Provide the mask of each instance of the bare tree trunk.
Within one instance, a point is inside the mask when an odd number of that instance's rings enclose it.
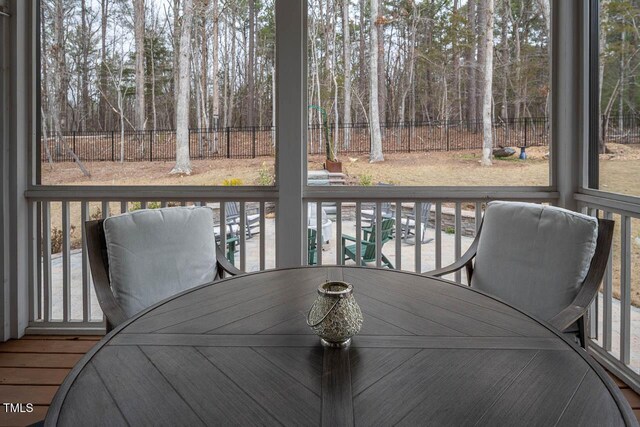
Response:
[[[476,98],[477,89],[476,80],[476,73],[477,65],[475,56],[476,52],[476,36],[477,32],[476,21],[476,0],[468,0],[467,5],[467,17],[469,28],[469,33],[472,39],[466,54],[467,77],[468,81],[467,96],[467,121],[474,121],[477,119]]]
[[[370,67],[369,120],[369,124],[371,139],[370,161],[371,163],[384,161],[382,146],[382,139],[380,127],[379,95],[378,90],[379,86],[378,81],[379,78],[378,73],[378,27],[379,23],[378,0],[371,0],[370,29]]]
[[[89,84],[88,67],[89,45],[91,41],[90,33],[87,22],[86,9],[86,0],[81,0],[81,68],[80,72],[81,76],[81,90],[80,113],[80,126],[82,130],[86,130],[89,110]]]
[[[155,143],[156,136],[156,132],[158,128],[157,119],[156,92],[156,86],[155,63],[155,38],[157,35],[157,18],[154,11],[153,22],[153,33],[154,37],[152,38],[151,47],[151,95],[152,109],[153,131],[152,140],[151,144]]]
[[[180,49],[178,61],[178,81],[176,111],[176,164],[170,174],[181,174],[190,175],[192,171],[189,153],[189,113],[190,81],[189,83],[190,69],[191,34],[193,19],[193,0],[184,0],[182,20],[180,27]]]
[[[551,61],[552,50],[551,41],[551,25],[550,18],[551,20],[550,0],[538,0],[539,5],[543,14],[545,21],[545,26],[547,34],[547,40],[548,56],[549,64]],[[548,118],[550,115],[551,99],[551,95],[550,91],[547,91],[546,101],[545,108],[545,114]]]
[[[172,60],[173,66],[173,75],[172,84],[173,82],[172,92],[174,96],[173,110],[174,114],[174,120],[177,120],[177,102],[179,82],[179,68],[180,44],[181,25],[179,17],[182,0],[173,0],[173,30],[172,34],[173,50]],[[177,127],[177,121],[173,125]]]
[[[50,106],[56,143],[56,157],[65,153],[72,157],[85,176],[90,177],[91,175],[74,152],[67,145],[62,134],[63,120],[62,115],[67,102],[66,98],[68,81],[65,58],[64,39],[64,13],[63,0],[56,0],[54,15],[54,36],[55,44],[50,48],[54,57],[53,83],[52,94],[50,101]]]
[[[366,44],[365,40],[366,12],[366,4],[365,0],[360,0],[359,11],[359,58],[358,62],[359,66],[359,96],[363,98],[361,103],[366,102],[367,86],[367,80],[368,76],[366,62]],[[362,111],[366,117],[367,113],[364,109]],[[358,121],[360,116],[358,115]]]
[[[507,1],[503,3],[503,14],[501,34],[502,44],[503,83],[502,104],[500,116],[505,122],[505,126],[506,132],[508,132],[509,126],[508,121],[509,117],[508,94],[510,59],[510,53],[508,39],[508,21],[505,17],[508,15],[507,11],[510,6],[509,2]],[[543,2],[546,0],[538,0]]]
[[[220,104],[219,81],[218,77],[219,57],[219,49],[218,45],[219,41],[219,18],[218,0],[212,0],[213,27],[212,58],[212,85],[213,89],[212,100],[212,112],[213,126],[216,131],[214,133],[213,152],[218,152],[218,134],[217,130],[219,126]]]
[[[144,131],[146,126],[145,107],[145,74],[144,65],[145,49],[144,45],[145,31],[145,0],[134,0],[134,27],[135,47],[136,51],[135,58],[136,109],[136,130],[140,131]]]
[[[350,128],[352,120],[351,115],[351,61],[351,40],[350,33],[349,10],[349,0],[343,0],[342,13],[343,11],[343,36],[344,48],[343,52],[344,56],[344,109],[343,118],[345,126],[343,130],[344,134],[343,147],[346,149],[350,147],[350,143],[351,137]]]
[[[521,108],[523,98],[522,72],[521,49],[520,24],[520,19],[515,20],[513,16],[513,11],[509,7],[508,11],[514,38],[514,50],[515,56],[514,60],[515,68],[515,82],[513,85],[515,89],[515,94],[516,98],[514,104],[514,118],[517,120],[522,117]]]
[[[40,12],[41,38],[41,55],[43,59],[41,62],[42,76],[41,74],[42,84],[41,111],[42,139],[47,159],[50,165],[53,163],[49,146],[48,118],[50,93],[50,89],[47,58],[48,58],[48,47],[47,34],[45,26],[45,5],[42,5]]]
[[[484,68],[486,63],[485,59],[486,51],[485,26],[487,22],[487,11],[488,5],[486,1],[481,0],[477,2],[477,8],[478,22],[477,31],[478,49],[476,73],[477,71],[477,93],[475,94],[476,110],[483,114],[484,98],[484,91],[485,87],[484,80],[485,71]]]
[[[409,41],[408,39],[409,46],[407,50],[408,54],[408,72],[405,86],[402,93],[402,98],[400,104],[401,110],[399,116],[399,120],[403,123],[406,121],[405,112],[406,99],[410,90],[414,87],[416,41],[417,25],[419,17],[419,10],[416,3],[412,1],[412,12],[410,32]],[[415,117],[411,116],[410,120],[412,123]]]
[[[230,73],[229,90],[228,120],[227,126],[232,126],[234,122],[233,121],[233,116],[235,105],[235,87],[237,72],[237,68],[236,61],[234,56],[236,51],[236,44],[237,42],[235,33],[232,28],[231,34],[232,42],[229,60]]]
[[[625,94],[626,76],[625,72],[626,70],[625,63],[626,35],[626,31],[623,30],[621,34],[621,45],[620,54],[619,69],[620,77],[619,75],[620,85],[619,93],[618,112],[618,130],[622,136],[624,129],[624,104]]]
[[[255,0],[249,0],[249,57],[247,74],[248,84],[248,126],[255,126],[255,119],[254,115],[255,105],[255,24],[256,16],[255,9],[256,7]]]
[[[101,61],[99,81],[100,87],[100,97],[98,118],[102,120],[101,125],[105,130],[107,127],[107,114],[108,110],[106,97],[108,92],[107,89],[107,67],[106,63],[107,59],[106,48],[107,26],[108,22],[107,20],[109,11],[109,0],[101,0]]]
[[[206,72],[202,65],[201,50],[201,41],[198,35],[198,28],[195,29],[196,36],[194,37],[193,54],[191,57],[192,64],[191,68],[194,90],[195,102],[196,126],[198,130],[197,134],[198,144],[198,157],[202,158],[203,154],[203,136],[202,132],[203,126],[203,113],[202,109],[203,101],[202,102],[203,93],[198,72]],[[196,8],[198,17],[196,26],[205,24],[202,21],[202,10],[200,9],[198,0],[196,0],[197,4]]]
[[[384,32],[384,17],[379,10],[377,21],[376,19],[377,40],[378,58],[377,56],[378,78],[378,88],[379,104],[380,122],[386,122],[387,87],[386,82],[385,57]],[[378,3],[378,8],[381,6]]]
[[[62,155],[63,151],[63,139],[62,135],[63,127],[62,123],[67,94],[66,79],[66,68],[64,42],[64,23],[63,25],[64,13],[63,0],[56,0],[55,4],[54,19],[54,35],[53,33],[54,44],[51,49],[54,59],[54,71],[53,69],[54,81],[53,96],[51,100],[51,107],[54,130],[56,138],[56,148],[55,153],[56,157]]]
[[[53,163],[50,151],[48,141],[47,117],[45,113],[44,108],[41,107],[41,114],[42,132],[42,136],[45,153],[48,162],[51,168]]]
[[[606,31],[606,24],[608,20],[608,6],[609,0],[601,0],[600,5],[600,19],[601,21],[599,39],[599,51],[600,55],[599,62],[599,82],[598,105],[598,111],[600,111],[598,118],[599,124],[599,151],[602,155],[607,152],[606,141],[606,126],[603,133],[604,124],[601,118],[602,102],[602,95],[605,67],[605,61],[604,54],[606,47],[607,34]]]
[[[484,28],[484,61],[483,68],[484,72],[483,81],[484,90],[483,97],[483,149],[481,162],[483,166],[490,166],[492,163],[492,149],[493,145],[492,136],[492,97],[493,75],[493,50],[494,44],[493,37],[494,15],[494,0],[488,0],[484,3],[486,7],[484,12],[485,22],[483,22]]]

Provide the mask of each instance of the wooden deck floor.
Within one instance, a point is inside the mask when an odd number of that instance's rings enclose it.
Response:
[[[0,343],[0,403],[8,402],[15,403],[33,403],[34,407],[32,413],[5,413],[4,406],[0,406],[0,426],[20,426],[29,425],[44,419],[48,407],[57,389],[71,369],[80,359],[102,337],[98,336],[27,336],[22,339]],[[640,396],[621,381],[614,377],[614,379],[633,409],[636,416],[640,421]]]

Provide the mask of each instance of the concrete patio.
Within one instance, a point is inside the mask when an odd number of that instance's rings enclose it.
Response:
[[[82,317],[82,255],[80,249],[71,253],[71,319],[80,321]],[[62,285],[62,257],[56,253],[52,258],[52,319],[62,319],[63,306]],[[640,308],[631,307],[631,368],[640,373]],[[254,237],[246,240],[246,272],[256,272],[260,270],[260,234],[256,234]],[[275,268],[275,219],[268,217],[265,221],[266,228],[265,243],[265,265],[267,269]],[[612,353],[618,356],[620,348],[620,301],[614,298],[612,306]],[[329,242],[323,245],[322,261],[323,265],[337,265],[335,217]],[[442,266],[448,265],[455,260],[455,235],[442,232]],[[435,269],[435,239],[421,245],[422,273]],[[401,242],[402,270],[413,271],[415,264],[415,248],[412,237],[408,242]],[[102,319],[102,314],[93,287],[91,287],[91,320],[98,321]],[[384,245],[383,252],[393,264],[397,266],[397,258],[395,252],[395,238]],[[355,237],[355,221],[347,217],[343,222],[343,233]],[[472,244],[472,238],[462,236],[462,253]],[[235,265],[240,266],[241,248],[235,252]],[[435,235],[433,228],[427,228],[427,239],[434,239]],[[603,296],[599,293],[599,307],[602,312]],[[602,316],[600,316],[599,330],[602,331]],[[347,261],[345,265],[357,265],[352,261]],[[466,283],[465,273],[462,272],[463,282]],[[454,280],[451,274],[448,279]]]

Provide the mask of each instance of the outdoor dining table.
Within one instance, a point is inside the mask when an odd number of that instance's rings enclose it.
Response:
[[[632,411],[613,381],[586,353],[551,328],[508,305],[472,289],[440,279],[395,271],[354,267],[306,267],[243,275],[190,290],[144,311],[110,333],[80,361],[61,386],[47,414],[45,425],[279,425],[512,425],[638,425]],[[328,280],[341,280],[351,283],[365,322],[348,349],[324,348],[304,320],[316,297],[318,286]]]

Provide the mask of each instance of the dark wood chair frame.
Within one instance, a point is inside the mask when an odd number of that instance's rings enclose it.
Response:
[[[128,319],[128,317],[124,312],[116,300],[111,288],[109,274],[109,263],[103,224],[104,220],[96,220],[85,222],[85,236],[89,262],[98,301],[107,321],[107,333]],[[216,246],[217,272],[215,279],[216,281],[225,277],[239,275],[244,273],[227,260],[223,251],[217,244]]]
[[[578,293],[572,302],[558,314],[547,322],[560,331],[564,331],[576,322],[578,323],[580,343],[583,348],[585,347],[585,315],[589,307],[595,298],[599,289],[608,263],[614,229],[614,221],[603,219],[598,219],[598,234],[595,252],[592,258],[588,272]],[[473,260],[476,256],[482,228],[482,223],[472,244],[464,255],[457,261],[449,266],[424,273],[425,275],[437,277],[453,273],[465,267],[469,286],[470,286],[473,273]]]

